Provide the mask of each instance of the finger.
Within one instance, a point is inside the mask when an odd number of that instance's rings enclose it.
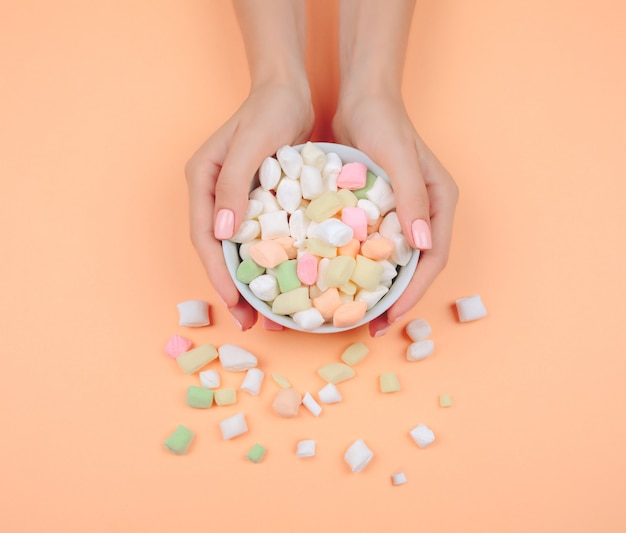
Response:
[[[240,298],[239,302],[233,307],[229,309],[232,316],[241,331],[245,331],[251,328],[256,323],[258,316],[257,311],[253,308],[241,297]]]
[[[381,315],[372,319],[369,323],[369,332],[371,337],[379,337],[383,335],[391,328],[392,324],[388,320],[386,312]]]

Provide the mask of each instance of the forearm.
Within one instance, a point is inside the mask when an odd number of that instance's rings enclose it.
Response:
[[[241,30],[250,69],[252,88],[268,83],[295,83],[308,85],[305,64],[305,33],[306,29],[304,0],[234,0],[235,10]]]
[[[365,90],[371,93],[401,98],[401,87],[407,43],[415,4],[415,0],[341,0],[339,8],[339,54],[341,85],[341,94]]]

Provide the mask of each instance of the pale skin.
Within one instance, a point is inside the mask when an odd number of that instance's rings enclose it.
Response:
[[[405,53],[415,1],[401,0],[341,0],[339,10],[340,92],[332,127],[336,141],[359,148],[386,170],[394,188],[398,215],[405,235],[412,246],[422,251],[417,271],[403,295],[384,315],[369,323],[371,336],[382,335],[418,302],[447,262],[458,190],[453,179],[418,135],[404,107],[401,90]],[[189,191],[191,237],[212,284],[242,331],[249,329],[257,320],[257,312],[241,298],[228,273],[221,253],[221,239],[229,238],[239,226],[246,207],[249,182],[263,160],[285,144],[294,145],[308,141],[315,119],[305,65],[305,8],[303,0],[235,0],[234,4],[246,49],[251,77],[251,88],[248,96],[234,115],[197,150],[185,167]],[[281,27],[281,32],[267,30]]]

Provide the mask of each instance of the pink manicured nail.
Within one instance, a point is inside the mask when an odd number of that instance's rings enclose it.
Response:
[[[417,219],[412,222],[411,229],[413,238],[416,248],[423,250],[430,249],[432,245],[430,230],[428,224],[423,219]]]
[[[373,336],[376,338],[380,337],[384,335],[389,331],[392,326],[392,324],[389,324],[389,325],[382,328],[376,331]]]
[[[228,209],[220,209],[217,214],[215,222],[214,233],[216,239],[223,240],[229,239],[233,236],[234,224],[234,213]]]
[[[231,316],[235,324],[241,332],[242,331],[244,330],[243,327],[242,323],[233,315],[231,313]]]

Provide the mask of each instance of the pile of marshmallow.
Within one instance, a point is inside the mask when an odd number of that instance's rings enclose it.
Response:
[[[326,152],[309,141],[300,152],[291,146],[284,146],[278,150],[275,157],[266,157],[258,172],[259,185],[251,192],[242,223],[231,241],[238,244],[241,261],[236,272],[237,279],[248,286],[256,297],[270,306],[273,313],[283,316],[291,316],[300,329],[313,330],[328,322],[339,328],[351,327],[359,323],[365,315],[389,290],[399,267],[407,265],[414,251],[404,236],[395,209],[395,199],[390,185],[383,177],[377,176],[360,162],[343,163],[335,152]]]

